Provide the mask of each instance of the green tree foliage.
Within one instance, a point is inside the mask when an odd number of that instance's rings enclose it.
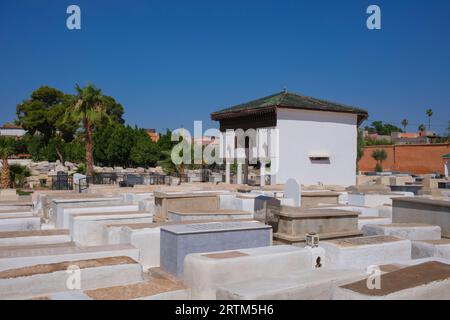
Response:
[[[409,121],[407,119],[403,119],[401,123],[405,132],[406,132],[408,124],[409,124]]]
[[[431,132],[431,118],[433,115],[433,111],[432,109],[428,109],[427,108],[426,113],[428,117],[428,128]]]
[[[382,166],[382,162],[386,160],[387,158],[387,154],[385,150],[383,149],[378,149],[373,151],[372,156],[377,162],[375,169],[376,172],[381,172],[383,171]]]
[[[404,131],[400,128],[394,125],[388,123],[384,123],[381,121],[373,121],[370,127],[368,127],[364,128],[370,132],[368,133],[376,133],[380,135],[391,135],[392,132],[402,132]]]
[[[70,104],[73,103],[74,97],[71,95],[67,95],[57,89],[46,86],[42,86],[36,90],[31,94],[30,98],[24,101],[16,107],[17,119],[17,123],[21,125],[31,136],[41,136],[44,144],[48,145],[52,140],[51,144],[55,151],[58,158],[61,162],[65,161],[62,149],[64,143],[68,143],[73,140],[78,125],[72,121],[64,121],[64,116]]]
[[[26,179],[26,178],[30,176],[31,174],[28,168],[27,167],[16,164],[12,164],[9,168],[10,174],[10,178],[11,184],[13,188],[21,188],[25,185]]]
[[[418,130],[421,132],[425,132],[426,130],[426,126],[424,124],[420,124],[422,125],[419,125]]]
[[[94,156],[97,164],[104,166],[141,167],[154,167],[160,159],[160,150],[158,145],[152,141],[145,130],[117,124],[97,129],[94,135]]]

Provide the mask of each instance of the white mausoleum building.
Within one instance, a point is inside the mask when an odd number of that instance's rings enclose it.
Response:
[[[357,133],[358,125],[368,117],[367,111],[345,105],[291,93],[286,91],[273,95],[212,113],[212,119],[220,122],[220,130],[222,134],[222,156],[228,160],[226,167],[227,183],[229,181],[231,158],[237,158],[242,160],[237,167],[237,177],[238,183],[247,183],[249,159],[252,155],[261,158],[263,162],[270,163],[271,169],[265,169],[261,166],[261,176],[270,175],[272,184],[284,184],[289,178],[295,178],[303,185],[334,184],[346,186],[354,185],[356,181]],[[256,138],[245,138],[245,148],[243,143],[239,144],[235,138],[237,129],[242,129],[247,132],[256,132]]]

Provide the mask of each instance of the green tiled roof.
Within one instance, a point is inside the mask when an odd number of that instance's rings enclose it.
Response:
[[[358,114],[363,119],[367,118],[368,112],[365,110],[337,103],[315,98],[292,93],[286,91],[278,93],[266,97],[241,104],[215,112],[211,114],[212,120],[218,120],[226,115],[237,114],[243,111],[257,111],[261,109],[282,107],[324,111],[354,113]]]
[[[442,157],[444,158],[450,158],[450,154],[447,154]]]

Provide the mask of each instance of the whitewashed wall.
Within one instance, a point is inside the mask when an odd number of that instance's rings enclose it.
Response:
[[[7,136],[16,137],[20,137],[24,135],[25,135],[26,131],[22,129],[2,129],[4,128],[0,129],[0,136]]]
[[[276,183],[283,184],[290,178],[297,178],[299,182],[305,185],[314,185],[320,182],[326,184],[336,184],[346,186],[354,185],[356,181],[357,114],[302,110],[282,109],[278,108],[277,113],[277,127],[279,131],[279,169],[276,179]],[[318,163],[312,163],[309,157],[310,154],[328,154],[330,158],[330,164]]]

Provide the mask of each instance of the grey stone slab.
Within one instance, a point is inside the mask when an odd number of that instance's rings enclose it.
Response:
[[[183,266],[185,256],[192,253],[199,253],[261,247],[269,246],[271,244],[272,234],[271,227],[257,222],[213,222],[213,223],[182,225],[174,225],[163,227],[161,229],[160,241],[161,245],[161,267],[172,274],[180,277],[183,273]]]

